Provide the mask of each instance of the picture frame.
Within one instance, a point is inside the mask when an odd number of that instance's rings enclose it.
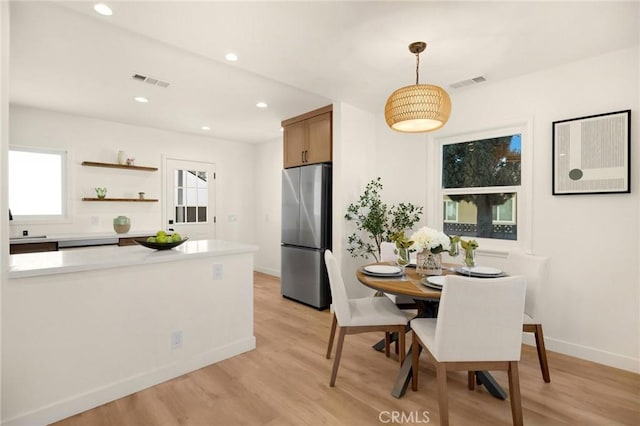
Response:
[[[552,195],[623,193],[630,193],[630,155],[631,109],[557,121],[552,122],[552,173]]]

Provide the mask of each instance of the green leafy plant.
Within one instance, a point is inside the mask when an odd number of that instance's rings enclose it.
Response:
[[[348,221],[355,221],[356,231],[348,237],[347,251],[354,257],[368,258],[372,255],[376,261],[380,261],[380,246],[383,241],[391,241],[394,235],[411,228],[419,221],[423,211],[423,207],[419,207],[409,203],[400,203],[390,207],[382,201],[381,194],[383,187],[380,176],[367,184],[363,193],[357,202],[349,205],[344,218]]]

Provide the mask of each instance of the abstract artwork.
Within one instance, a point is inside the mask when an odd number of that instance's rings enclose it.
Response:
[[[630,193],[630,110],[614,112],[558,121],[553,122],[553,195],[571,194]]]

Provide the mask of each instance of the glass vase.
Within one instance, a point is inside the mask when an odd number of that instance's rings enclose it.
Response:
[[[417,253],[416,266],[416,273],[420,275],[424,275],[428,276],[433,275],[442,275],[442,258],[441,253],[433,253],[427,249],[425,249],[421,252]]]
[[[396,255],[396,262],[397,266],[401,269],[403,275],[405,274],[405,270],[406,266],[410,263],[410,252],[408,248],[397,248],[393,251]]]

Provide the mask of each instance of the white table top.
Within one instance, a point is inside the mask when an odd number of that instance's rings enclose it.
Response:
[[[179,246],[169,250],[153,250],[139,245],[129,246],[108,246],[86,247],[58,251],[18,254],[10,255],[8,278],[17,278],[85,271],[128,266],[178,261],[188,259],[250,253],[257,251],[259,247],[249,244],[211,239],[209,240],[190,240]]]

